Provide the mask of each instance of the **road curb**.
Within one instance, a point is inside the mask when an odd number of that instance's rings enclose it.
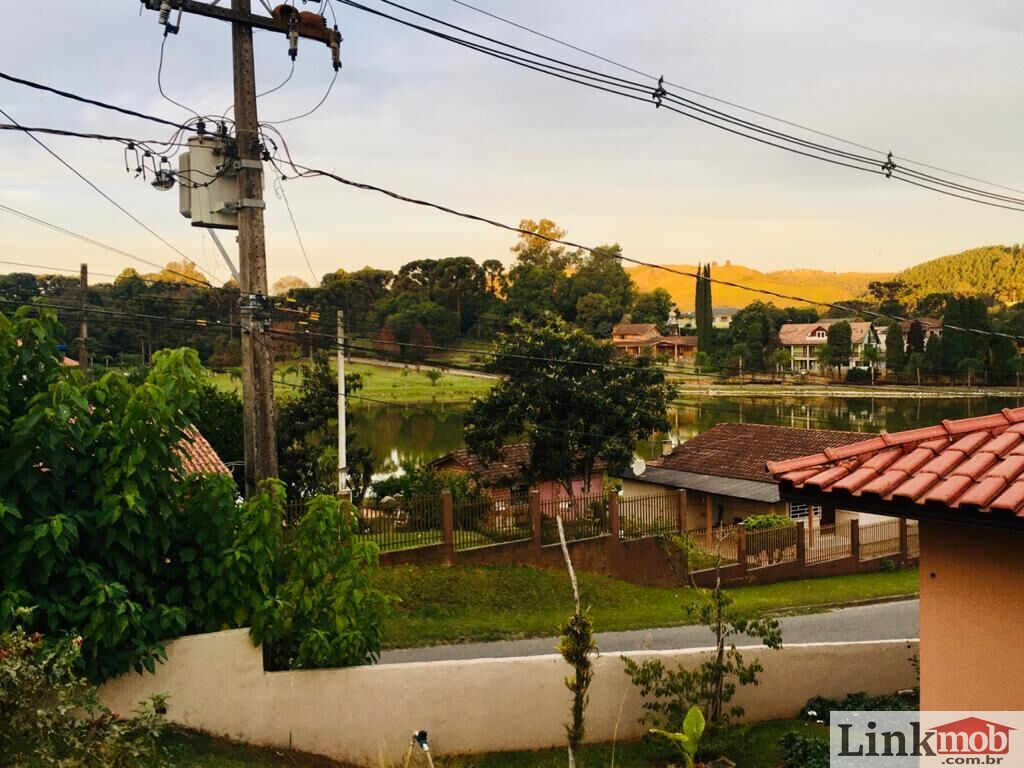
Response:
[[[832,610],[914,600],[919,599],[921,593],[907,593],[909,594],[848,601],[803,605],[766,612],[762,615],[773,616],[785,616],[794,615],[807,610]]]

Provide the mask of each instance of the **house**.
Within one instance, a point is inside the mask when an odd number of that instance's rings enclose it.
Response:
[[[467,449],[454,451],[430,463],[430,467],[438,470],[468,472],[482,485],[487,488],[492,499],[499,504],[503,502],[516,506],[526,504],[531,490],[537,490],[541,502],[552,502],[569,498],[565,488],[555,480],[543,481],[532,486],[526,477],[530,459],[530,446],[526,442],[502,446],[497,459],[486,463]],[[581,476],[575,477],[572,482],[572,495],[576,497],[601,493],[606,463],[598,458],[589,480]]]
[[[899,324],[903,335],[904,343],[906,343],[913,322],[921,323],[925,344],[933,337],[941,337],[942,333],[943,322],[941,319],[929,318],[915,318],[917,319],[900,321]],[[886,349],[886,340],[888,333],[888,325],[880,325],[875,328],[878,338],[878,345],[883,354]]]
[[[185,474],[222,474],[232,476],[230,471],[212,446],[196,428],[186,429],[184,436],[178,443],[178,453]]]
[[[844,321],[840,319],[827,319],[812,323],[784,323],[779,330],[779,341],[781,346],[789,352],[791,360],[790,369],[794,371],[817,371],[821,369],[817,354],[819,349],[828,343],[828,328],[835,323]],[[851,327],[852,349],[849,367],[861,366],[863,353],[866,347],[880,345],[877,331],[869,321],[848,321]]]
[[[642,473],[627,472],[621,477],[623,497],[647,496],[671,490],[686,490],[686,529],[694,530],[735,524],[752,515],[775,514],[806,521],[809,527],[834,524],[856,516],[836,508],[834,504],[806,504],[796,501],[788,503],[781,500],[778,482],[766,468],[766,462],[788,457],[806,450],[821,450],[850,445],[870,439],[873,435],[862,433],[803,429],[755,424],[722,423],[677,446],[664,456],[648,463]]]
[[[1024,633],[1024,407],[983,416],[943,422],[939,425],[877,436],[867,441],[820,451],[801,449],[788,459],[769,463],[768,468],[780,482],[781,493],[790,503],[813,505],[832,504],[873,514],[919,521],[920,553],[920,646],[921,710],[1024,710],[1024,668],[1014,648]]]
[[[733,318],[741,309],[733,307],[718,307],[712,309],[712,327],[718,329],[728,329],[731,325]],[[696,329],[696,312],[687,312],[678,316],[678,323],[680,328]]]
[[[691,359],[695,356],[697,349],[697,336],[662,335],[655,324],[620,324],[613,328],[612,343],[618,350],[635,357],[645,354],[668,357],[675,361]]]

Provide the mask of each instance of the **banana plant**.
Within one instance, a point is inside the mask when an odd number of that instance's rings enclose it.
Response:
[[[705,719],[699,707],[693,705],[688,711],[683,723],[682,732],[672,732],[656,729],[650,729],[651,733],[662,737],[670,741],[683,757],[685,768],[695,768],[695,759],[705,727]]]

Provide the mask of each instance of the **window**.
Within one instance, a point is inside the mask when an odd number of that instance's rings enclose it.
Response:
[[[529,485],[515,485],[510,492],[510,501],[513,506],[524,505],[528,503],[529,499]]]
[[[827,338],[827,332],[823,329],[818,329],[813,333],[813,337],[819,339]]]
[[[808,505],[803,503],[794,503],[790,502],[789,507],[790,518],[798,520],[807,519],[808,515]],[[810,508],[815,518],[821,518],[822,512],[822,506],[812,506]]]

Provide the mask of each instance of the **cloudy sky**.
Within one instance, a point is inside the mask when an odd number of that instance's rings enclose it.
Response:
[[[585,244],[620,242],[629,256],[668,264],[728,259],[759,269],[891,270],[976,245],[1024,240],[1024,215],[963,202],[763,147],[666,112],[539,75],[336,4],[344,36],[344,69],[326,104],[310,118],[280,126],[297,162],[513,223],[524,217],[552,218]],[[832,2],[804,0],[697,2],[689,0],[475,0],[475,4],[667,80],[904,156],[1024,189],[1024,153],[1020,152],[1024,82],[1020,58],[1024,3],[939,0]],[[2,71],[180,121],[190,115],[159,96],[156,77],[161,35],[154,13],[139,13],[135,0],[64,1],[49,5],[44,22],[2,25]],[[340,268],[395,267],[413,258],[460,256],[507,259],[511,235],[322,180],[298,180],[284,183],[316,276]],[[162,264],[177,255],[113,208],[22,134],[0,134],[0,202]],[[178,215],[176,193],[160,193],[125,173],[120,147],[66,138],[43,138],[71,163],[220,280],[228,273],[207,236]],[[167,44],[163,83],[168,95],[202,113],[221,113],[230,103],[230,31],[223,23],[191,17]],[[21,123],[156,138],[168,137],[164,128],[0,82],[0,105]],[[4,259],[72,269],[85,260],[96,273],[117,271],[131,262],[0,213],[0,244]],[[260,101],[261,120],[276,120],[304,111],[320,100],[332,75],[326,50],[307,42],[289,85]],[[495,21],[449,0],[407,0],[408,5],[504,40],[612,73],[633,76]],[[290,273],[311,280],[286,212],[267,182],[270,279]],[[284,38],[257,32],[257,72],[261,90],[278,84],[289,71]]]

